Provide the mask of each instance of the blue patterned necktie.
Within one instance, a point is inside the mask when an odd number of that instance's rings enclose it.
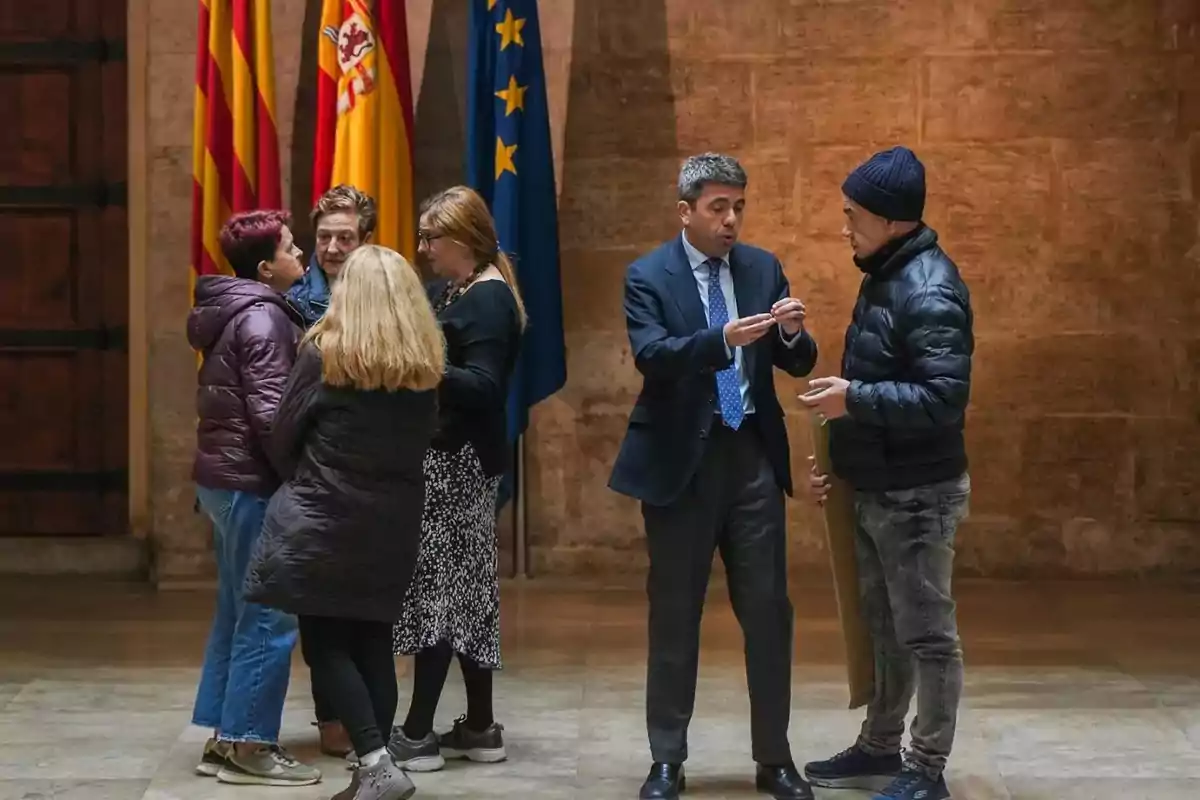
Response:
[[[739,428],[744,418],[744,409],[741,395],[740,382],[735,362],[727,368],[716,373],[717,392],[720,410],[724,423],[735,430]],[[720,280],[720,269],[723,262],[719,259],[710,259],[704,263],[709,268],[708,293],[709,323],[710,327],[723,328],[729,321],[729,313]]]

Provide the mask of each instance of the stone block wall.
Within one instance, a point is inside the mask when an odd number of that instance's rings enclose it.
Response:
[[[606,481],[638,383],[621,317],[621,280],[628,261],[676,231],[673,184],[681,157],[710,148],[741,157],[751,176],[745,239],[778,252],[822,348],[818,373],[836,372],[846,322],[860,277],[840,236],[840,182],[846,171],[876,149],[904,142],[925,160],[929,176],[928,217],[971,285],[977,314],[978,350],[969,431],[974,484],[973,516],[960,535],[959,564],[963,574],[1072,576],[1200,571],[1200,261],[1196,188],[1200,179],[1200,10],[1193,0],[748,0],[733,5],[715,0],[556,0],[540,3],[558,177],[570,378],[565,390],[538,408],[528,439],[529,527],[534,572],[619,574],[642,568],[645,560],[637,505],[606,490]],[[193,360],[183,337],[191,181],[191,92],[195,34],[194,0],[150,0],[150,351],[153,529],[159,578],[183,582],[207,574],[209,559],[187,481],[192,445]],[[463,0],[409,0],[419,194],[461,179],[466,12]],[[285,191],[300,216],[306,212],[311,62],[315,0],[273,0]],[[806,502],[789,504],[790,558],[797,569],[826,564],[819,517]],[[789,398],[803,387],[780,373],[777,383],[790,414],[794,468],[802,473],[810,446],[806,420]]]

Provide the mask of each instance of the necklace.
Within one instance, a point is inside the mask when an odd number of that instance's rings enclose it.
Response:
[[[435,314],[443,311],[452,303],[461,297],[489,266],[485,263],[477,266],[463,281],[457,283],[452,281],[443,290],[434,304]]]

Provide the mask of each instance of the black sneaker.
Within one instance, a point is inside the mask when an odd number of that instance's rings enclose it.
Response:
[[[871,756],[855,745],[826,760],[807,763],[804,768],[805,776],[812,785],[827,788],[879,791],[890,785],[904,767],[900,754],[885,756]]]
[[[441,753],[437,735],[432,731],[420,740],[409,739],[405,734],[402,727],[397,726],[393,730],[387,749],[399,767],[408,772],[433,772],[441,770],[445,765],[445,760]]]
[[[949,800],[950,794],[943,777],[932,778],[922,771],[910,766],[906,765],[903,771],[886,787],[871,800]]]
[[[441,753],[447,759],[455,759],[464,758],[468,760],[483,763],[494,763],[504,761],[507,757],[502,736],[503,726],[494,722],[485,730],[481,732],[472,731],[466,727],[466,716],[460,716],[454,723],[451,731],[439,736],[438,741]]]

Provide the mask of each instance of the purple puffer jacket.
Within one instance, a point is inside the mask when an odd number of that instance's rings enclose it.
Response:
[[[205,356],[198,375],[197,408],[197,446],[192,479],[205,488],[239,490],[266,496],[272,494],[280,483],[278,471],[267,456],[273,419],[294,363],[303,319],[282,295],[255,281],[225,276],[203,276],[196,281],[194,306],[188,317],[188,341]]]

